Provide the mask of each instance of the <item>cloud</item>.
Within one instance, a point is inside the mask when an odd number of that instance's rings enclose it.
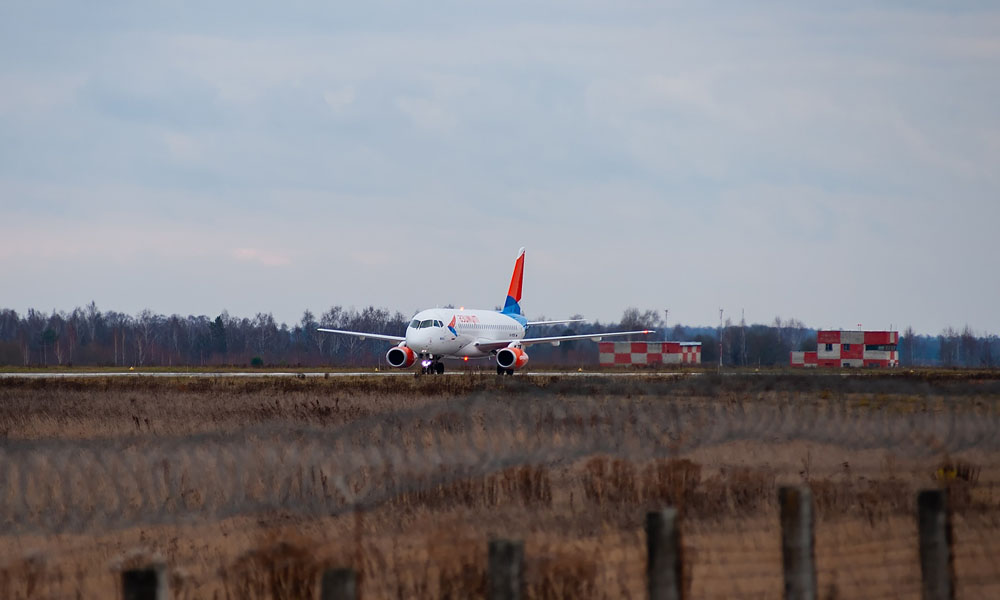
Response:
[[[366,267],[393,267],[398,264],[398,255],[389,249],[372,249],[368,250],[353,250],[348,253],[349,258],[353,262]]]
[[[0,74],[0,88],[6,91],[0,95],[0,116],[13,115],[23,118],[24,116],[44,114],[55,109],[71,106],[76,94],[82,85],[85,79],[82,75],[74,74],[46,76],[37,73],[28,75],[24,74]]]
[[[278,253],[252,248],[244,247],[233,249],[231,253],[232,257],[239,261],[254,262],[265,266],[272,267],[284,266],[289,265],[291,261],[287,256]]]
[[[171,156],[176,159],[183,161],[194,161],[202,158],[202,154],[200,145],[197,139],[193,136],[170,131],[162,133],[163,140]]]
[[[324,302],[388,304],[405,310],[447,301],[496,303],[490,290],[509,274],[508,254],[523,244],[565,281],[549,287],[538,261],[528,309],[555,315],[566,307],[603,320],[617,318],[625,305],[666,303],[684,322],[710,322],[723,299],[752,309],[847,323],[873,319],[852,313],[867,307],[819,298],[832,270],[847,283],[883,280],[900,295],[883,310],[906,311],[920,330],[943,327],[955,297],[979,303],[955,316],[977,328],[1000,328],[991,300],[1000,294],[993,263],[1000,153],[999,15],[994,8],[850,2],[836,7],[779,2],[753,8],[730,2],[724,10],[681,3],[510,3],[487,8],[444,5],[297,3],[292,9],[224,2],[187,14],[170,5],[126,12],[66,7],[56,13],[30,2],[1,7],[0,62],[0,249],[5,266],[37,258],[4,285],[24,289],[25,302],[63,307],[59,292],[43,293],[57,262],[76,275],[107,261],[136,269],[136,286],[162,284],[140,261],[200,277],[209,262],[230,278],[206,278],[201,291],[210,306],[229,306],[247,273],[274,281],[309,280],[296,295],[274,283],[274,294],[251,296],[264,309],[295,316],[311,293]],[[948,283],[918,293],[914,283],[931,273]],[[439,270],[408,268],[412,255],[441,262]],[[311,273],[334,268],[338,277],[314,282]],[[163,301],[185,302],[180,287]]]
[[[336,114],[342,114],[350,105],[354,103],[356,95],[355,89],[352,85],[341,88],[327,91],[323,93],[324,100],[329,108]]]
[[[396,99],[395,104],[398,109],[409,118],[412,124],[421,129],[441,132],[453,129],[456,123],[455,119],[441,102],[426,98],[404,96]]]

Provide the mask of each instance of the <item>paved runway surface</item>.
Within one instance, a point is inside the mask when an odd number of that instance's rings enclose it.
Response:
[[[289,372],[146,372],[139,371],[123,372],[18,372],[0,373],[0,379],[18,378],[41,379],[75,378],[122,377],[159,377],[216,378],[226,377],[241,378],[266,377],[371,377],[414,376],[413,371],[368,371],[346,372],[307,372],[303,373]],[[604,372],[571,371],[567,372],[527,372],[527,376],[617,377],[677,377],[687,375],[698,375],[702,373],[664,372]],[[479,372],[451,371],[444,374],[453,376],[468,374],[487,376],[496,376],[494,372],[486,371]],[[437,375],[427,375],[428,378]]]

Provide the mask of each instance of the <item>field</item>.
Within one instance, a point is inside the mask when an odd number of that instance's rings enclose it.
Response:
[[[686,584],[692,598],[778,598],[782,592],[777,487],[806,482],[815,496],[817,569],[821,598],[919,598],[915,497],[919,488],[948,487],[952,509],[954,564],[959,598],[1000,598],[1000,372],[902,372],[848,377],[815,373],[699,375],[676,378],[575,378],[553,374],[501,379],[473,374],[434,378],[113,378],[0,381],[0,598],[113,598],[122,567],[164,561],[175,598],[311,598],[317,595],[316,573],[331,565],[358,569],[363,599],[484,597],[487,539],[498,537],[524,539],[528,598],[645,598],[645,542],[642,525],[647,512],[670,504],[681,510]]]

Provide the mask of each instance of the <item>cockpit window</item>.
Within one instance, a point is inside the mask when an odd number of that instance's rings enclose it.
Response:
[[[434,320],[434,326],[437,327],[443,327],[443,322],[439,320]]]
[[[419,328],[420,324],[419,320],[414,319],[409,325],[410,328],[415,328],[413,329]]]
[[[419,328],[427,328],[433,326],[433,320],[428,319],[430,320],[425,320],[421,322],[420,321]]]

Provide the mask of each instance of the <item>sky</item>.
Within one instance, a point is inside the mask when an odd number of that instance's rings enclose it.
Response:
[[[934,335],[949,326],[1000,333],[1000,76],[1000,8],[993,2],[527,2],[259,1],[61,2],[12,0],[0,5],[0,307],[68,310],[95,301],[102,310],[248,316],[265,311],[288,324],[336,305],[385,307],[405,313],[447,304],[489,308],[502,304],[518,247],[527,247],[522,306],[528,316],[617,321],[625,308],[669,310],[669,324],[716,325],[720,316],[757,322],[796,318],[815,328],[906,328]]]

